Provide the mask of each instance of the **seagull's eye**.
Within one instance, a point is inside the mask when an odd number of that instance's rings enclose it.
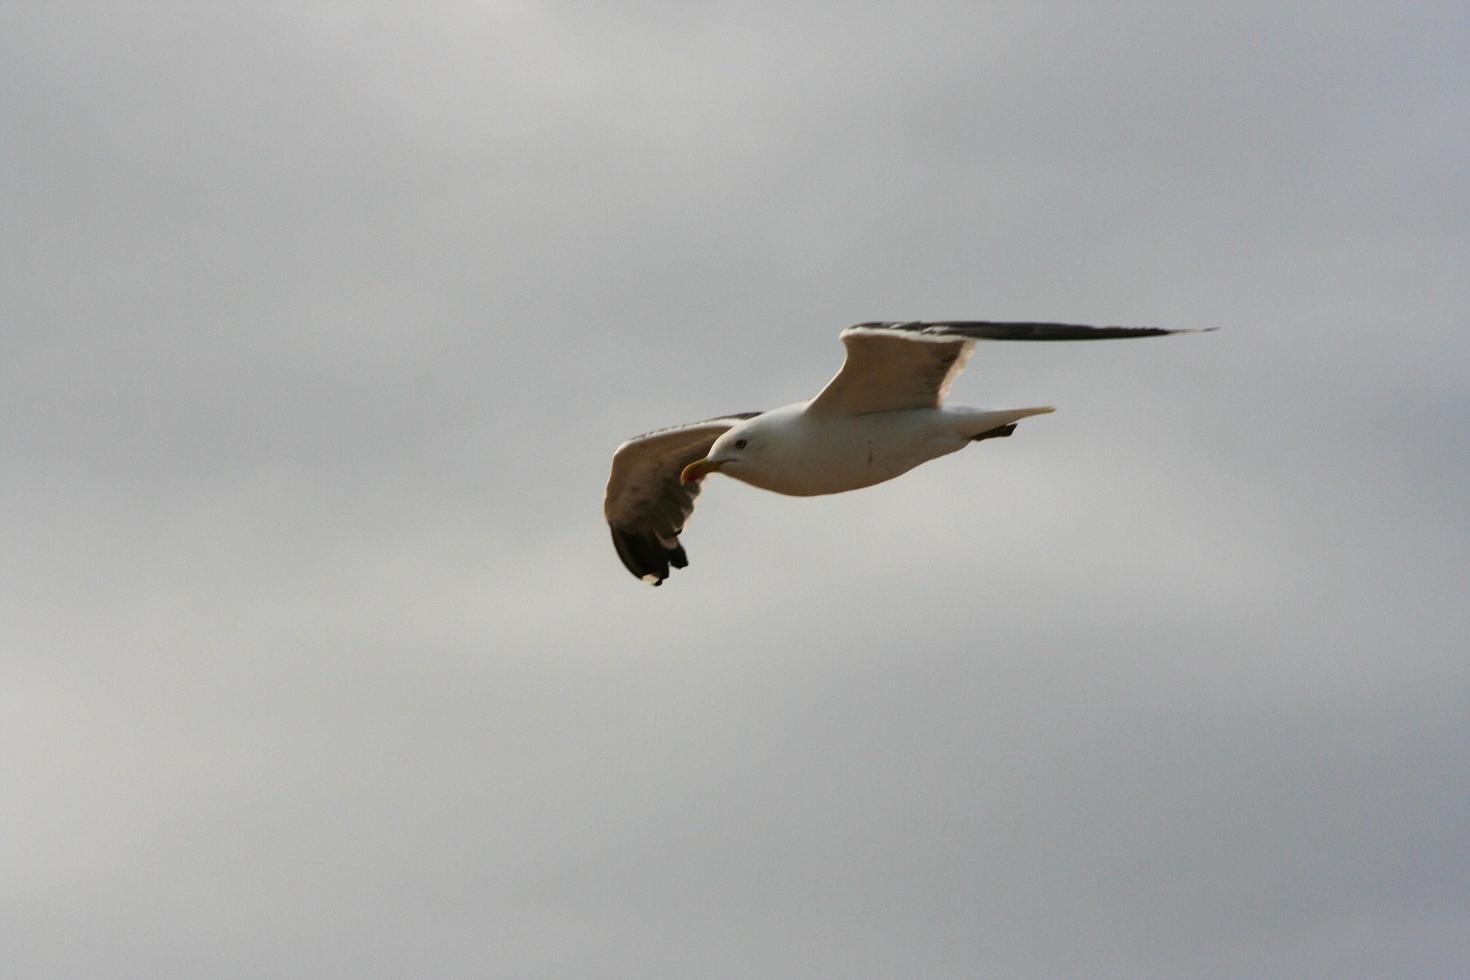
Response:
[[[734,444],[734,448],[738,450],[742,450],[746,448],[747,444],[747,440],[742,438],[735,441]]]

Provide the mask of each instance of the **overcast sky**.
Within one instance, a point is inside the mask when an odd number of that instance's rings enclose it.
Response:
[[[0,584],[0,954],[6,975],[31,978],[284,977],[1441,977],[1470,975],[1470,274],[1470,12],[1463,3],[680,3],[0,4]],[[684,538],[693,564],[654,591],[620,567],[600,513],[611,450],[646,429],[810,397],[839,365],[838,329],[862,319],[949,317],[1222,327],[1206,336],[1094,344],[982,346],[952,394],[961,403],[1060,410],[883,486],[835,498],[785,499],[714,477]]]

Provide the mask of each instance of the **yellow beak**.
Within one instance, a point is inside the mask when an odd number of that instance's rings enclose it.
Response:
[[[689,463],[680,473],[680,485],[687,485],[701,479],[709,473],[718,471],[724,461],[716,462],[706,458]]]

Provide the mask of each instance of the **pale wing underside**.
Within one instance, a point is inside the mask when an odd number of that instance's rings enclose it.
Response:
[[[810,410],[835,414],[858,415],[888,411],[937,407],[970,356],[974,342],[961,337],[948,337],[851,326],[840,335],[846,349],[845,361],[838,373],[810,404]]]
[[[687,556],[678,539],[693,509],[700,483],[680,484],[680,471],[689,463],[704,457],[715,440],[732,426],[761,413],[752,412],[730,415],[655,431],[627,440],[615,452],[603,507],[619,557],[632,574],[656,586],[669,576],[670,567],[686,568]]]
[[[877,412],[939,407],[971,354],[976,340],[1028,340],[1032,341],[1085,340],[1154,336],[1188,331],[1146,327],[1089,326],[1054,323],[967,321],[943,322],[880,322],[860,324],[845,329],[839,336],[846,348],[846,360],[837,374],[809,405],[810,410],[836,414],[859,415]]]

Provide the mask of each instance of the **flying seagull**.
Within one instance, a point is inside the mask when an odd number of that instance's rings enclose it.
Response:
[[[838,374],[811,400],[768,411],[739,413],[653,431],[625,441],[615,452],[603,507],[617,553],[630,572],[651,585],[661,585],[673,568],[687,567],[687,555],[679,540],[705,476],[718,471],[755,487],[787,495],[807,496],[846,492],[890,480],[925,462],[958,451],[973,442],[1010,436],[1019,420],[1055,410],[1050,406],[995,410],[943,404],[947,393],[979,340],[1055,341],[1145,337],[1198,331],[1155,328],[1020,322],[949,321],[941,322],[875,322],[852,325],[839,334],[847,353]]]

